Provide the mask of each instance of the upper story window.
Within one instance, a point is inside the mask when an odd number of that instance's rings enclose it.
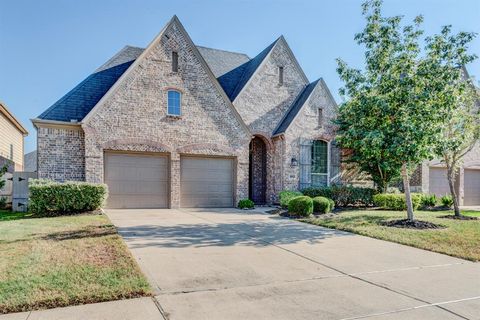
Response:
[[[178,53],[174,51],[172,51],[172,72],[178,72]]]
[[[14,154],[14,145],[12,144],[10,144],[10,160],[14,161],[13,160]]]
[[[283,66],[279,66],[278,68],[278,72],[279,80],[278,78],[279,85],[283,85],[284,81],[284,68]]]
[[[169,90],[167,93],[167,104],[168,102],[167,109],[167,113],[168,115],[179,116],[181,115],[181,93],[178,91],[173,90]]]

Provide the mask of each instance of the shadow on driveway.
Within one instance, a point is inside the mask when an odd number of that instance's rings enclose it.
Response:
[[[238,244],[262,247],[270,245],[281,245],[301,242],[318,243],[327,238],[342,236],[354,236],[350,233],[319,227],[314,227],[306,224],[275,218],[270,218],[281,221],[272,222],[266,221],[261,221],[221,223],[205,223],[162,225],[144,225],[124,227],[119,227],[118,231],[130,244],[131,248],[155,247],[174,248],[198,247],[221,246],[219,247],[232,246]]]

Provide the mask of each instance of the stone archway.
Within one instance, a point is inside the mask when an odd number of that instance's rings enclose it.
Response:
[[[265,143],[261,138],[256,136],[251,140],[249,148],[249,198],[255,202],[255,204],[266,204],[267,182],[267,147]]]

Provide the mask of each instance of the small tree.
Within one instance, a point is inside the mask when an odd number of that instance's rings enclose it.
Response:
[[[0,189],[1,191],[4,187],[6,183],[7,182],[3,179],[2,178],[8,170],[8,163],[7,163],[2,166],[4,167],[0,167]]]
[[[401,27],[401,16],[383,17],[381,11],[382,0],[371,0],[363,4],[363,13],[367,22],[363,31],[355,36],[358,44],[365,46],[365,71],[349,68],[343,60],[338,60],[338,72],[345,85],[339,92],[348,99],[339,109],[339,141],[342,146],[351,149],[366,162],[376,159],[393,172],[401,171],[406,198],[408,220],[413,221],[414,217],[410,191],[409,168],[419,164],[426,159],[431,159],[434,154],[434,143],[440,132],[441,117],[443,105],[431,103],[428,65],[420,55],[419,37],[424,33],[420,28],[423,21],[422,15],[414,19],[413,24]]]
[[[459,201],[455,186],[456,176],[465,156],[474,146],[480,138],[480,117],[478,93],[463,66],[476,59],[476,55],[468,53],[467,46],[475,37],[474,33],[461,32],[455,35],[451,35],[451,26],[444,26],[440,34],[427,38],[427,55],[426,64],[430,71],[430,84],[432,93],[431,98],[431,103],[438,104],[443,112],[443,123],[441,133],[436,144],[436,152],[446,165],[448,182],[453,201],[455,216],[460,217]]]

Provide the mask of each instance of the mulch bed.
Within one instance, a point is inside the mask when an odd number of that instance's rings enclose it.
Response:
[[[461,215],[460,216],[450,215],[447,215],[443,216],[438,217],[440,218],[450,219],[459,220],[467,220],[465,221],[472,220],[480,220],[478,217],[474,217]]]
[[[394,220],[382,222],[381,224],[385,226],[392,227],[402,228],[417,229],[421,230],[428,229],[443,229],[446,227],[439,225],[435,224],[431,222],[418,220],[414,220],[412,221],[407,219],[403,219],[401,220]]]

